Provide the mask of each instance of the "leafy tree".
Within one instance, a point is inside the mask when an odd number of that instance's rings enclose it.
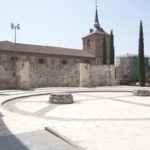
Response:
[[[140,21],[140,25],[139,38],[139,56],[138,54],[139,59],[138,57],[139,63],[139,80],[140,86],[145,86],[145,65],[144,50],[144,37],[143,28],[142,21]]]

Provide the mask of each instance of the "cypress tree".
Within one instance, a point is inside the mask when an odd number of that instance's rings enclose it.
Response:
[[[140,58],[138,58],[139,64],[139,80],[140,86],[145,86],[145,65],[144,50],[144,37],[143,28],[142,21],[140,21],[140,25],[139,38],[139,53],[138,57]]]
[[[109,54],[110,59],[109,57],[110,64],[114,65],[115,59],[115,54],[114,43],[114,39],[113,30],[111,30],[110,37],[110,56]]]
[[[103,43],[103,64],[107,64],[107,47],[106,38],[104,34]]]

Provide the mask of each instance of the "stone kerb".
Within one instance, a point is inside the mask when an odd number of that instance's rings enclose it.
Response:
[[[72,104],[73,102],[73,98],[72,94],[68,93],[52,93],[49,98],[49,103],[54,104]]]
[[[150,90],[137,90],[132,93],[136,96],[150,96]]]

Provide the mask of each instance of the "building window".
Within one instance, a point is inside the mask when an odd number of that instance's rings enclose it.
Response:
[[[90,62],[90,60],[86,60],[83,62],[89,64]]]
[[[87,42],[87,46],[90,47],[90,39],[88,39]]]
[[[68,64],[67,63],[67,60],[63,60],[62,63],[64,65]]]
[[[18,58],[16,56],[12,56],[11,59],[13,61],[17,60]]]
[[[14,78],[16,75],[16,73],[14,71],[12,75]]]
[[[44,64],[44,59],[43,58],[39,58],[38,62],[40,63],[38,64]]]

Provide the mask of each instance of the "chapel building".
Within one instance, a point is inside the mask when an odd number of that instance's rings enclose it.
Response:
[[[115,68],[114,64],[110,64],[109,56],[110,54],[110,35],[104,31],[99,22],[98,12],[96,8],[95,18],[94,29],[90,29],[90,33],[86,36],[82,38],[83,42],[83,49],[72,49],[49,46],[44,46],[27,44],[15,43],[7,41],[1,41],[0,44],[0,89],[8,89],[12,88],[19,89],[27,89],[41,87],[58,87],[71,86],[76,87],[80,86],[84,87],[97,86],[107,85],[111,85],[115,84]]]

